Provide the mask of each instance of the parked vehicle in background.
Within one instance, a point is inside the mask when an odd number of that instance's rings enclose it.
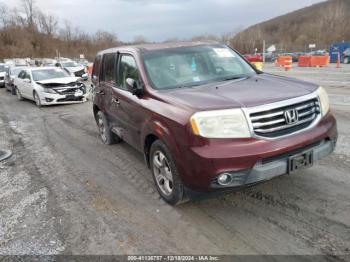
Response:
[[[343,63],[345,64],[349,64],[350,62],[350,48],[347,48],[343,53]]]
[[[158,192],[165,201],[174,205],[201,194],[229,192],[259,183],[287,173],[292,174],[301,169],[311,167],[313,163],[333,152],[337,139],[336,120],[330,111],[327,93],[322,87],[298,80],[266,74],[257,70],[243,59],[241,55],[225,45],[209,42],[192,42],[190,43],[170,43],[120,47],[99,52],[95,60],[92,78],[95,88],[94,94],[93,111],[103,144],[111,144],[123,140],[144,154],[146,162],[152,173]]]
[[[66,70],[73,76],[73,75],[80,78],[87,81],[88,77],[87,71],[85,66],[79,65],[76,62],[72,61],[61,61],[56,63],[56,66]]]
[[[5,76],[8,69],[8,66],[6,64],[0,63],[0,87],[4,87],[5,85]]]
[[[20,72],[26,68],[27,67],[9,67],[9,68],[5,76],[5,86],[7,91],[10,91],[14,96],[16,93],[14,86],[14,82],[15,78],[17,78]]]
[[[84,84],[78,81],[78,78],[70,76],[65,70],[58,68],[52,68],[50,67],[46,68],[40,67],[42,68],[30,68],[24,69],[19,73],[18,78],[15,78],[14,83],[17,96],[19,100],[27,99],[35,101],[37,106],[60,104],[79,103],[86,101],[85,94],[86,88]]]

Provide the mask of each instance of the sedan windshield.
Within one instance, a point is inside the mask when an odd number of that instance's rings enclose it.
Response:
[[[17,77],[19,74],[24,68],[12,68],[11,71],[11,75]]]
[[[6,67],[4,65],[0,65],[0,72],[5,72],[6,71]]]
[[[52,68],[54,69],[50,69],[34,70],[32,72],[33,80],[36,81],[41,81],[51,79],[61,78],[70,77],[70,75],[65,71],[60,69]]]
[[[155,89],[165,89],[196,86],[212,82],[218,82],[247,77],[256,74],[255,70],[236,53],[231,49],[223,45],[202,45],[204,46],[187,47],[149,51],[144,54],[145,66],[149,77]]]

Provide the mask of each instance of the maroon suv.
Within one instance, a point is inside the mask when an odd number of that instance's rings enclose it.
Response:
[[[93,110],[102,140],[106,145],[123,140],[143,153],[147,164],[151,169],[157,189],[163,199],[171,204],[177,204],[191,197],[212,192],[225,192],[240,189],[287,173],[291,174],[303,168],[312,166],[314,162],[333,152],[337,138],[336,120],[330,111],[328,97],[324,89],[316,85],[298,80],[262,73],[249,64],[239,53],[224,45],[216,43],[192,42],[188,43],[171,43],[121,47],[109,49],[98,53],[93,68],[94,100]]]

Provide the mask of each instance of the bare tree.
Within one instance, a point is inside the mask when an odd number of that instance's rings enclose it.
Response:
[[[36,13],[35,4],[35,0],[21,0],[22,4],[22,8],[24,12],[26,20],[27,26],[30,28],[34,28],[35,26],[35,17]]]
[[[45,15],[44,13],[40,12],[38,12],[38,18],[40,31],[50,36],[56,33],[58,26],[58,21],[56,17],[52,15]]]

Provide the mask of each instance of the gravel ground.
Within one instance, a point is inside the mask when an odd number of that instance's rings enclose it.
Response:
[[[10,148],[14,154],[10,159],[0,163],[0,255],[23,254],[184,254],[282,254],[327,255],[336,260],[332,255],[350,255],[350,139],[350,67],[345,65],[339,70],[333,65],[328,68],[296,68],[288,72],[268,64],[264,71],[313,81],[323,86],[329,91],[333,111],[337,117],[340,136],[336,152],[309,169],[290,176],[286,175],[247,190],[218,198],[192,202],[176,207],[169,206],[161,200],[155,190],[150,173],[144,164],[142,155],[124,143],[112,146],[105,146],[100,142],[89,102],[83,104],[38,108],[30,101],[20,102],[4,90],[0,89],[0,148]]]

